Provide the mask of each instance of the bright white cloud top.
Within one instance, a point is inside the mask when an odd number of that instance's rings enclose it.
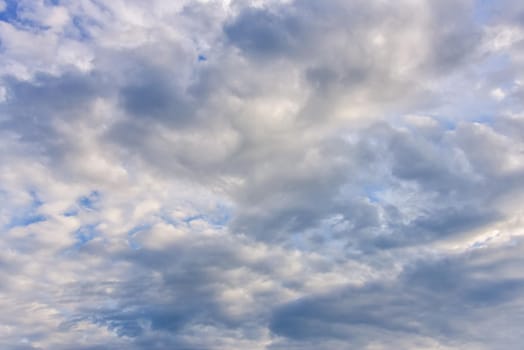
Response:
[[[521,349],[524,332],[524,2],[515,0],[277,1],[0,0],[0,248],[0,349],[240,350],[427,349]]]

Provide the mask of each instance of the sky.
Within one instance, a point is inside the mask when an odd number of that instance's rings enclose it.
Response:
[[[400,350],[480,350],[521,349],[524,336],[524,37],[524,2],[517,0],[242,0],[0,0],[0,311],[0,348],[16,350],[244,350]]]

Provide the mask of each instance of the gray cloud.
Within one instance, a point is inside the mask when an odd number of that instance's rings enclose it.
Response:
[[[395,280],[342,289],[325,295],[310,296],[282,306],[274,313],[271,323],[271,329],[278,334],[307,343],[319,338],[338,338],[346,340],[351,348],[360,348],[379,338],[386,342],[389,337],[408,340],[414,336],[424,336],[436,339],[445,346],[465,346],[469,344],[484,343],[488,348],[501,345],[500,340],[507,346],[517,346],[519,337],[517,328],[513,336],[506,338],[508,329],[492,329],[494,310],[501,309],[505,310],[504,318],[508,327],[515,328],[510,320],[522,318],[518,310],[522,302],[520,296],[523,285],[522,277],[483,276],[486,270],[493,268],[492,263],[480,263],[494,252],[487,251],[473,252],[469,257],[455,257],[430,261],[417,261],[407,267],[405,271]],[[381,334],[387,334],[386,339],[382,338]],[[492,345],[486,341],[496,341]],[[518,254],[516,249],[510,249]]]
[[[8,99],[1,107],[1,113],[7,117],[2,123],[4,129],[14,131],[23,137],[23,141],[30,143],[50,144],[56,141],[57,134],[53,124],[58,120],[68,122],[78,119],[78,112],[86,108],[96,97],[104,94],[104,87],[103,80],[93,75],[86,75],[75,72],[69,72],[58,77],[46,74],[40,74],[31,81],[21,81],[9,76],[4,82],[7,87],[6,92]]]
[[[145,5],[139,1],[120,3],[23,1],[15,22],[3,21],[9,13],[0,14],[0,200],[0,250],[1,291],[0,346],[11,349],[277,349],[400,348],[487,349],[519,347],[522,300],[521,252],[523,179],[522,46],[521,6],[514,2],[490,5],[472,1],[295,1],[283,2],[172,2],[156,0]]]

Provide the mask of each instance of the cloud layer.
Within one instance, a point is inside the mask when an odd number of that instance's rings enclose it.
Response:
[[[518,349],[523,335],[519,326],[524,320],[523,229],[524,171],[524,6],[517,1],[306,1],[184,1],[0,0],[0,201],[0,279],[0,347],[8,349],[369,349]]]

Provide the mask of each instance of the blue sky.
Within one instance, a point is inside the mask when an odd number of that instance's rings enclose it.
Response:
[[[440,1],[178,0],[112,0],[0,0],[0,250],[0,345],[1,349],[253,350],[521,349],[524,317],[524,104],[524,5],[519,1],[446,0]]]

